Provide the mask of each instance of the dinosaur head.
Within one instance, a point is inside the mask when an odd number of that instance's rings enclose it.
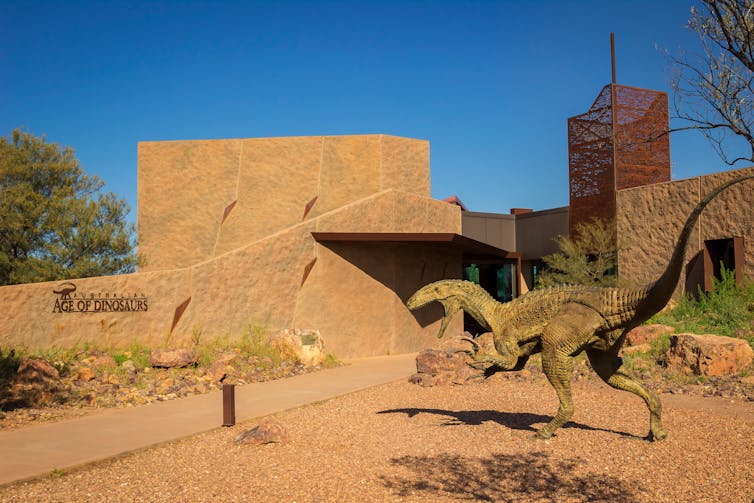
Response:
[[[442,319],[441,326],[438,334],[438,338],[442,338],[452,318],[463,306],[458,295],[457,286],[459,280],[444,280],[432,283],[422,288],[413,294],[408,300],[406,304],[410,310],[416,310],[434,301],[441,303],[444,309],[444,315]]]

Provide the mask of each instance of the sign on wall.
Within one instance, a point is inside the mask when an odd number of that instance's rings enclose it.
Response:
[[[148,298],[141,292],[97,292],[79,291],[75,283],[66,282],[59,285],[53,292],[56,296],[52,313],[94,313],[117,312],[146,312],[148,308]]]

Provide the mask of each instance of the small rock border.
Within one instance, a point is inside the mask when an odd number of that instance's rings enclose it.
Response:
[[[193,363],[181,368],[145,367],[139,368],[129,359],[118,364],[111,355],[99,350],[80,355],[71,363],[63,366],[37,359],[33,370],[52,368],[56,374],[42,379],[26,379],[19,375],[15,382],[0,388],[0,431],[20,428],[41,422],[55,421],[85,415],[100,409],[129,407],[201,394],[220,389],[225,382],[240,385],[255,382],[264,382],[304,374],[322,369],[323,365],[307,366],[297,360],[283,360],[277,363],[267,356],[244,356],[234,351],[219,353],[211,365],[203,366]]]

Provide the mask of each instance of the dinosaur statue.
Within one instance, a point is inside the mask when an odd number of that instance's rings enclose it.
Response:
[[[445,311],[438,337],[442,337],[450,319],[460,310],[465,311],[492,333],[496,354],[485,353],[472,339],[466,339],[474,347],[469,353],[475,362],[472,366],[483,371],[486,378],[500,371],[522,370],[531,354],[541,353],[543,371],[556,392],[560,406],[553,419],[535,434],[537,438],[547,439],[574,415],[570,384],[575,356],[585,351],[593,369],[611,387],[633,393],[643,399],[650,411],[650,430],[647,439],[653,441],[663,440],[667,435],[661,424],[662,405],[657,395],[621,369],[622,362],[618,354],[628,331],[643,323],[665,306],[674,292],[682,270],[688,240],[701,212],[717,195],[730,186],[754,178],[753,174],[725,182],[702,199],[686,220],[666,269],[657,280],[637,288],[575,286],[563,286],[531,291],[507,303],[497,302],[481,287],[471,282],[459,280],[442,280],[426,285],[408,299],[407,308],[414,310],[434,301],[441,302]]]

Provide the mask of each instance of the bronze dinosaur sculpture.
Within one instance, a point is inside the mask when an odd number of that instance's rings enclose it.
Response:
[[[685,222],[666,270],[657,280],[638,288],[574,286],[565,286],[532,291],[506,303],[497,302],[481,287],[471,282],[459,280],[441,280],[422,287],[407,302],[408,309],[415,310],[433,301],[441,302],[445,310],[438,337],[442,336],[451,317],[460,310],[465,311],[492,333],[496,354],[484,353],[472,339],[466,339],[474,348],[468,352],[473,358],[477,369],[484,369],[485,378],[499,371],[521,370],[531,354],[541,353],[543,371],[556,392],[559,400],[559,408],[553,419],[535,435],[545,440],[572,417],[573,407],[570,384],[575,356],[585,351],[594,370],[611,387],[633,393],[644,400],[650,412],[650,429],[647,439],[655,442],[668,436],[661,423],[662,405],[657,395],[621,369],[622,362],[618,354],[627,332],[644,322],[663,308],[671,298],[679,279],[690,234],[701,212],[717,195],[730,186],[754,178],[754,174],[734,179],[720,185],[699,202]]]

